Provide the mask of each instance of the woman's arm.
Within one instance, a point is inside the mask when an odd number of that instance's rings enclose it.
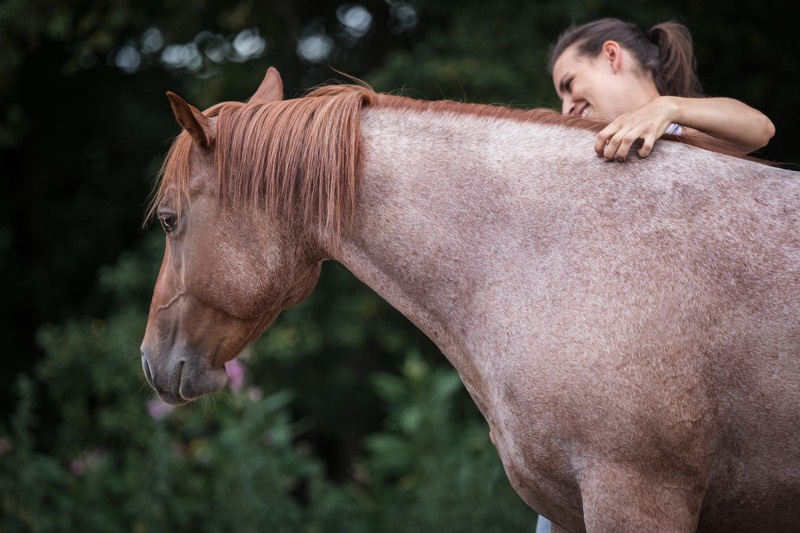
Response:
[[[624,161],[632,144],[639,139],[643,139],[643,145],[636,153],[641,157],[648,157],[656,140],[661,137],[672,123],[697,130],[727,142],[737,150],[748,153],[763,147],[774,136],[775,128],[769,118],[759,111],[737,100],[729,98],[689,98],[665,96],[659,96],[646,104],[617,118],[597,135],[595,149],[598,154],[609,160],[618,159]]]

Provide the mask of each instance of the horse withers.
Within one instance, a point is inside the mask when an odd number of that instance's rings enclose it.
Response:
[[[315,286],[322,260],[338,260],[415,323],[447,356],[485,417],[512,486],[531,507],[567,531],[797,531],[800,502],[800,181],[797,173],[677,142],[662,141],[648,159],[609,164],[593,154],[593,137],[601,126],[546,110],[523,111],[494,106],[422,101],[380,94],[360,86],[325,86],[301,98],[283,101],[280,75],[272,68],[248,103],[226,102],[201,112],[170,92],[170,103],[183,130],[166,158],[151,214],[158,217],[167,236],[165,256],[156,284],[141,352],[147,380],[165,401],[179,405],[225,386],[224,364],[261,335],[282,310],[303,300]]]

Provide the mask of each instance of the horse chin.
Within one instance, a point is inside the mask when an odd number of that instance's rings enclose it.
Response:
[[[189,365],[184,365],[184,370],[181,375],[178,390],[182,403],[187,403],[201,397],[215,392],[223,388],[228,383],[228,376],[224,366],[214,369],[210,368],[186,367]]]

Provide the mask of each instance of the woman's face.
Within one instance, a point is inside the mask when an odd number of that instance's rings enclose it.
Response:
[[[638,80],[632,78],[631,67],[632,57],[620,48],[616,48],[616,55],[610,55],[605,50],[594,58],[578,55],[576,44],[567,48],[556,61],[553,68],[553,80],[556,91],[562,101],[562,114],[608,120],[612,120],[624,113],[638,107],[642,102]]]

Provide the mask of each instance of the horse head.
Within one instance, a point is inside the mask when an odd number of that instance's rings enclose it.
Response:
[[[165,254],[156,283],[141,351],[143,369],[147,380],[163,400],[171,404],[182,404],[223,387],[228,382],[224,364],[235,357],[262,333],[283,309],[299,303],[311,292],[318,278],[321,261],[315,260],[309,243],[298,237],[297,224],[288,224],[278,215],[252,205],[241,205],[219,196],[225,176],[220,176],[216,160],[217,126],[216,105],[203,113],[172,93],[167,93],[175,116],[184,131],[176,141],[165,162],[161,185],[152,209],[166,234]],[[277,71],[271,67],[250,102],[282,100],[282,81]]]

